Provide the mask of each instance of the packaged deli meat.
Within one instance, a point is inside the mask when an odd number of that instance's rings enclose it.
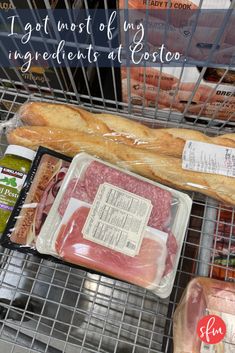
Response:
[[[25,250],[26,248],[35,249],[35,241],[55,199],[70,164],[71,158],[42,147],[39,148],[23,188],[20,194],[14,209],[7,225],[1,241],[2,245],[12,248]]]
[[[213,353],[231,353],[235,352],[235,337],[234,333],[235,329],[235,284],[233,283],[206,278],[199,277],[192,280],[188,285],[174,314],[173,329],[174,353],[204,353],[208,352]],[[216,337],[216,333],[223,333],[220,343],[212,344],[212,340]]]
[[[77,265],[147,288],[162,297],[168,297],[172,289],[184,236],[190,213],[192,203],[190,198],[184,194],[156,183],[125,170],[120,169],[82,152],[74,158],[53,205],[37,239],[36,248],[41,253],[55,256],[69,263]]]

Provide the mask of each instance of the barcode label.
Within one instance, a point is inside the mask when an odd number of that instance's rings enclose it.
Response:
[[[82,231],[84,238],[125,254],[131,256],[136,256],[139,252],[144,234],[152,209],[152,204],[149,200],[107,183],[103,183],[99,188]]]
[[[204,343],[203,344],[202,342],[201,349],[200,353],[215,353],[213,347],[215,345],[211,345]]]
[[[184,148],[182,158],[182,168],[193,171],[207,173],[223,175],[230,177],[235,177],[235,148],[230,148],[217,145],[210,144],[196,141],[187,141]]]
[[[132,250],[135,250],[136,248],[136,243],[135,243],[128,241],[126,245],[126,247]]]

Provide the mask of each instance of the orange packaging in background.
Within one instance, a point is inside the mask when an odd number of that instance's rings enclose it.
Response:
[[[157,105],[159,109],[169,111],[169,110],[183,113],[189,100],[192,101],[187,109],[187,114],[192,115],[199,115],[221,120],[229,120],[234,121],[235,117],[230,118],[235,109],[234,87],[235,83],[235,71],[229,70],[219,85],[216,84],[221,78],[226,69],[220,69],[208,68],[204,75],[200,85],[192,98],[192,92],[199,79],[200,73],[200,69],[195,67],[185,67],[180,82],[179,81],[181,73],[181,68],[173,67],[163,67],[162,70],[154,67],[145,69],[141,67],[133,67],[129,69],[127,68],[121,68],[122,80],[122,98],[124,102],[129,103],[129,97],[131,104],[155,108]],[[128,69],[130,77],[130,87],[128,87]]]
[[[123,102],[146,107],[157,107],[162,110],[183,113],[187,106],[186,116],[198,116],[202,119],[205,117],[217,120],[226,120],[235,121],[233,114],[235,109],[234,87],[235,83],[235,70],[230,70],[226,72],[225,68],[208,68],[201,78],[201,67],[185,67],[182,73],[181,67],[172,67],[166,64],[153,67],[150,63],[146,68],[135,65],[129,68],[122,66],[121,72],[122,98]],[[183,53],[189,42],[195,60],[207,60],[209,48],[217,34],[220,27],[222,15],[217,20],[215,8],[220,9],[227,9],[230,5],[230,0],[220,0],[216,2],[212,0],[203,0],[202,9],[212,9],[212,15],[206,20],[204,12],[200,17],[194,34],[191,38],[190,31],[195,16],[194,10],[198,8],[200,0],[171,0],[171,9],[188,10],[179,12],[179,17],[184,15],[188,22],[183,27],[174,22],[177,20],[176,11],[169,22],[165,23],[166,11],[158,11],[166,9],[167,1],[150,1],[144,0],[132,1],[128,0],[128,9],[137,11],[129,13],[129,22],[145,24],[146,8],[151,10],[147,16],[147,43],[146,50],[151,53],[155,52],[163,43],[169,51]],[[221,40],[221,49],[217,54],[222,59],[231,46],[233,39],[229,30]],[[137,29],[129,29],[128,45],[133,46],[133,39]],[[121,39],[125,46],[127,33],[121,32]],[[119,9],[125,8],[126,1],[122,0],[119,3]],[[126,17],[120,14],[121,29]],[[192,92],[199,81],[200,85],[192,98]],[[201,46],[204,41],[208,44],[208,48]]]

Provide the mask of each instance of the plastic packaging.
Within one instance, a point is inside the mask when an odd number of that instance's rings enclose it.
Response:
[[[35,251],[35,241],[58,192],[64,177],[68,169],[71,160],[70,158],[47,149],[40,147],[37,152],[35,159],[29,172],[22,190],[12,213],[1,240],[2,245],[8,248],[26,251],[31,249]]]
[[[72,157],[81,152],[85,152],[106,161],[128,169],[135,173],[164,184],[170,187],[202,193],[223,203],[235,206],[235,187],[234,178],[227,176],[216,174],[216,170],[209,173],[202,172],[203,165],[200,170],[191,171],[182,168],[184,150],[188,141],[201,142],[211,145],[203,150],[208,151],[212,149],[216,151],[218,146],[223,146],[227,149],[235,149],[235,134],[231,133],[212,137],[195,130],[176,128],[152,128],[121,116],[103,113],[95,114],[76,106],[41,102],[31,102],[21,106],[18,115],[19,120],[26,125],[12,130],[8,131],[8,142],[20,144],[32,148],[36,148],[41,145]],[[208,165],[213,167],[213,157]],[[220,152],[215,161],[220,159]],[[228,166],[233,164],[224,161]],[[210,156],[206,156],[206,162]]]
[[[200,115],[201,119],[204,117],[220,120],[227,120],[234,121],[233,115],[235,104],[233,92],[234,82],[234,70],[229,70],[228,74],[226,78],[226,83],[221,82],[219,75],[221,69],[214,69],[215,74],[213,76],[208,73],[210,68],[206,71],[207,76],[203,78],[196,92],[192,95],[193,90],[200,77],[200,69],[193,67],[185,67],[182,75],[180,68],[165,68],[161,71],[157,68],[152,68],[134,67],[130,69],[130,84],[127,78],[128,70],[124,66],[121,70],[122,80],[122,99],[126,104],[130,100],[133,105],[139,105],[153,108],[158,104],[159,109],[167,111],[171,110],[182,113],[187,108],[187,115]],[[190,106],[186,106],[191,99]]]
[[[37,239],[36,248],[40,253],[54,255],[65,261],[135,284],[145,287],[162,297],[168,297],[172,289],[185,233],[190,213],[192,202],[190,198],[184,194],[113,166],[84,153],[81,153],[74,158],[51,210],[45,222]]]
[[[211,63],[213,67],[208,67],[203,77],[201,72],[203,64],[198,66],[171,67],[175,65],[165,65],[161,67],[142,66],[134,65],[129,68],[123,65],[121,71],[122,99],[124,103],[149,107],[161,109],[169,112],[176,111],[188,115],[197,116],[196,121],[205,120],[206,117],[218,120],[235,121],[233,113],[235,106],[234,94],[235,70],[220,69],[221,65],[227,67],[234,52],[233,39],[234,14],[231,15],[220,41],[220,47],[214,55]],[[166,1],[131,1],[119,0],[119,9],[128,8],[128,17],[126,11],[120,11],[120,28],[127,21],[134,24],[142,24],[143,28],[147,28],[145,35],[145,50],[149,55],[150,63],[156,50],[162,48],[162,44],[172,53],[178,52],[182,56],[187,56],[191,60],[203,63],[206,61],[220,29],[223,25],[224,17],[231,4],[231,0],[203,1],[174,0],[170,4]],[[135,47],[136,40],[137,28],[134,27],[127,32],[121,31],[121,40],[123,45]],[[166,21],[169,6],[170,22]],[[200,8],[200,14],[196,9]],[[192,28],[196,22],[196,28]],[[198,88],[194,93],[194,87]],[[136,111],[140,110],[136,107]]]
[[[162,153],[157,153],[149,148],[145,148],[144,142],[141,148],[137,148],[135,144],[131,145],[109,139],[106,135],[96,135],[84,132],[77,129],[66,129],[43,126],[30,126],[15,129],[8,134],[8,141],[12,143],[13,141],[26,146],[34,148],[41,145],[48,148],[61,152],[72,157],[81,152],[85,152],[100,158],[108,162],[112,163],[148,178],[174,188],[198,192],[218,200],[223,203],[231,205],[235,205],[235,186],[234,177],[220,175],[214,172],[210,173],[206,173],[199,171],[186,170],[182,168],[182,158],[172,157],[163,152],[164,149],[169,150],[182,148],[181,153],[185,145],[185,134],[193,136],[196,141],[198,136],[206,136],[190,130],[164,129],[156,130],[156,141],[162,146]],[[229,134],[213,138],[213,142],[230,145],[234,145],[235,134]],[[161,137],[157,140],[158,132]]]
[[[27,148],[16,145],[9,145],[6,150],[4,157],[0,161],[0,232],[1,234],[4,230],[7,222],[17,200],[20,191],[24,184],[26,176],[29,171],[32,161],[35,156],[35,152]]]
[[[206,278],[199,277],[192,280],[188,285],[174,314],[173,332],[174,346],[174,353],[206,353],[204,352],[216,353],[220,352],[227,353],[235,352],[235,338],[234,334],[235,330],[235,284]],[[209,315],[214,315],[218,316],[224,321],[226,328],[226,334],[223,340],[217,344],[208,344],[204,342],[205,338],[207,325],[206,326],[200,325],[200,320]],[[217,329],[219,333],[219,326],[211,321],[209,324],[207,332],[210,340]]]

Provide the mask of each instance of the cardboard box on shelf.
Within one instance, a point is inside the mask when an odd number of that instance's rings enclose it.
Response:
[[[168,111],[184,112],[186,106],[192,98],[192,102],[187,110],[187,115],[211,118],[218,120],[226,120],[235,121],[234,113],[235,105],[234,91],[235,79],[235,70],[230,70],[226,73],[224,68],[208,68],[202,79],[200,77],[201,68],[195,66],[191,67],[185,67],[181,78],[181,67],[163,63],[162,68],[152,65],[150,58],[150,63],[146,64],[146,68],[132,64],[131,68],[122,67],[121,72],[122,98],[123,102],[148,107],[156,107]],[[150,1],[140,0],[138,1],[128,1],[129,9],[136,10],[129,13],[128,21],[134,24],[134,28],[120,32],[120,38],[123,45],[133,46],[138,24],[142,23],[144,27],[147,19],[147,26],[145,31],[146,39],[146,46],[142,50],[152,54],[158,52],[162,44],[173,53],[178,52],[185,56],[187,47],[191,52],[186,55],[202,62],[206,59],[224,18],[224,13],[212,10],[208,18],[208,12],[200,14],[197,26],[192,38],[191,29],[195,14],[192,10],[199,6],[200,1],[176,0],[172,2],[172,9],[176,8],[187,9],[187,23],[178,27],[174,20],[177,16],[177,11],[173,12],[167,24],[165,18],[161,17],[164,1]],[[221,50],[216,53],[219,64],[223,61],[233,43],[232,32],[227,29],[221,39],[220,46]],[[230,0],[219,0],[215,3],[211,0],[204,0],[201,8],[208,9],[228,9],[231,4]],[[120,28],[124,28],[125,14],[120,13]],[[119,9],[125,8],[125,1],[123,0],[119,2]],[[200,81],[199,86],[193,98],[192,93],[195,86]],[[146,7],[150,10],[146,16]],[[180,14],[185,13],[181,10]]]
[[[170,7],[167,0],[160,0],[162,1],[154,0],[128,0],[128,9],[135,9],[139,10],[146,11],[146,9],[153,10],[163,10],[169,8],[173,10],[194,10],[198,9],[200,4],[201,0],[171,0]],[[217,0],[216,2],[213,0],[203,0],[201,7],[203,9],[215,9],[213,8],[221,9],[225,9],[229,8],[231,4],[231,0]],[[119,0],[119,9],[126,8],[126,0]],[[159,16],[159,11],[156,11],[154,15]]]
[[[131,104],[138,104],[150,107],[155,107],[158,103],[158,108],[166,110],[172,109],[172,111],[183,112],[190,99],[191,103],[187,110],[187,115],[204,116],[218,120],[227,120],[231,118],[231,121],[235,121],[235,117],[232,117],[235,107],[234,87],[235,83],[235,70],[230,70],[225,74],[225,69],[221,69],[208,68],[201,80],[200,77],[200,69],[195,67],[185,67],[180,82],[181,68],[167,67],[163,67],[162,71],[157,68],[146,68],[132,67],[129,72],[130,78],[130,87],[128,87],[128,82],[127,75],[129,69],[122,68],[122,93],[123,101],[128,102],[130,98]],[[192,95],[195,85],[200,79],[200,84],[193,97]],[[222,78],[222,82],[219,85],[218,83]],[[127,95],[130,90],[130,97]]]

